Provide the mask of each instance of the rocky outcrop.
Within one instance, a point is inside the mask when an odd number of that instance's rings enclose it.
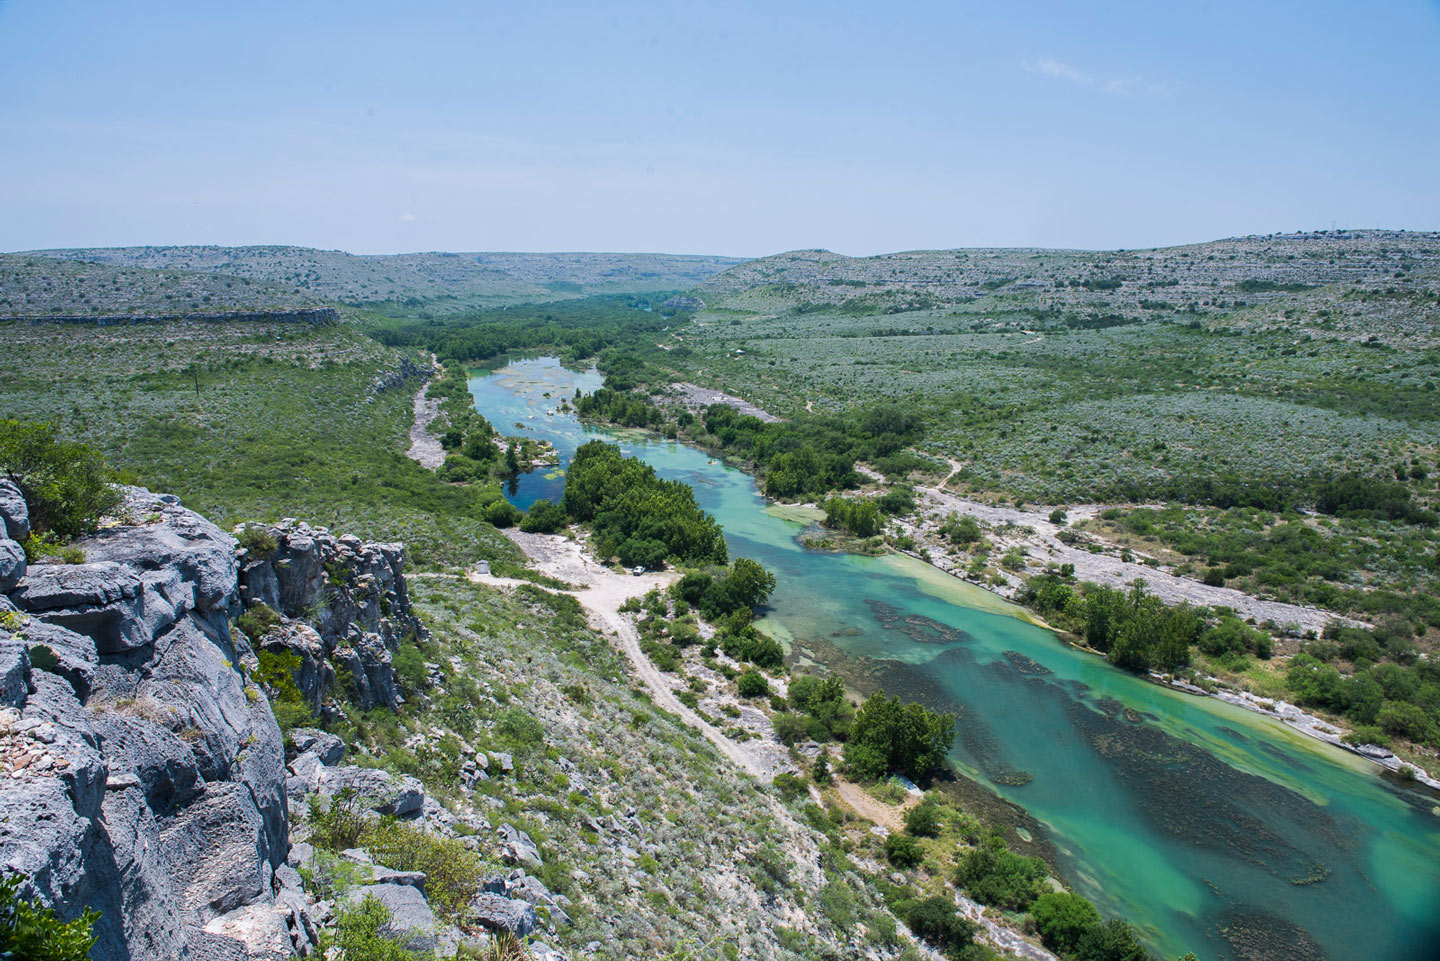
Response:
[[[379,377],[372,385],[371,394],[379,393],[403,387],[410,379],[418,377],[427,379],[434,375],[436,368],[432,365],[422,365],[416,363],[408,357],[402,356],[396,368]]]
[[[126,488],[122,522],[80,542],[88,564],[30,566],[4,596],[8,614],[0,634],[0,866],[25,872],[31,892],[68,919],[88,906],[100,910],[95,960],[287,956],[310,945],[315,929],[282,894],[276,874],[288,851],[284,749],[269,703],[247,676],[244,664],[254,658],[243,636],[229,632],[228,620],[240,611],[239,568],[233,538],[166,495]],[[17,532],[14,500],[0,490],[6,533]]]
[[[16,484],[8,479],[0,478],[0,593],[10,591],[26,573],[27,568],[25,555],[21,543],[30,536],[29,512],[20,490]]]
[[[230,323],[237,322],[265,322],[302,323],[318,326],[325,326],[338,323],[338,311],[330,306],[287,310],[199,312],[168,314],[85,315],[63,314],[50,314],[42,316],[24,315],[0,317],[0,322],[19,321],[35,325],[44,323],[57,324],[74,324],[104,326],[154,324],[187,321]]]
[[[287,621],[258,640],[263,648],[297,654],[301,665],[295,681],[316,714],[337,675],[343,678],[352,699],[362,710],[381,705],[395,710],[401,702],[392,667],[392,656],[406,635],[423,636],[423,627],[412,611],[403,574],[404,546],[399,544],[367,544],[352,536],[340,536],[287,519],[274,526],[253,525],[247,544],[275,542],[273,550],[241,550],[239,580],[241,597],[247,605],[262,603],[284,616]]]

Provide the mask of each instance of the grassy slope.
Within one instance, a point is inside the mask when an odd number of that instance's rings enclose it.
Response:
[[[404,541],[421,564],[466,565],[481,557],[513,561],[519,556],[509,541],[474,516],[478,491],[441,483],[406,457],[414,382],[403,388],[374,393],[373,384],[397,365],[399,353],[374,344],[346,325],[323,327],[263,323],[217,324],[200,323],[104,327],[8,324],[0,332],[7,349],[0,380],[7,415],[60,421],[67,435],[94,444],[139,484],[178,494],[188,506],[227,525],[240,520],[292,516],[371,539]]]

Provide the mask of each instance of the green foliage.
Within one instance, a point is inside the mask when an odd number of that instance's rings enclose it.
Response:
[[[893,833],[886,837],[884,844],[885,855],[892,865],[902,869],[912,868],[920,864],[923,859],[923,851],[915,837],[907,834]]]
[[[754,671],[748,671],[737,677],[737,688],[740,696],[746,698],[765,696],[770,693],[770,686],[766,677],[761,673]]]
[[[59,426],[51,423],[38,423],[6,418],[0,420],[0,472],[18,486],[27,505],[33,530],[63,538],[73,537],[93,530],[102,517],[120,504],[120,493],[111,486],[115,476],[98,451],[84,444],[59,440]]]
[[[884,521],[881,511],[875,499],[832,497],[824,503],[826,514],[824,525],[846,531],[858,537],[869,537],[879,533],[883,529]]]
[[[498,717],[494,730],[497,737],[514,752],[532,752],[543,748],[545,740],[545,729],[534,716],[520,707],[508,707]]]
[[[273,531],[263,525],[255,524],[245,524],[236,537],[240,547],[247,551],[250,557],[257,560],[270,557],[278,548],[278,541]]]
[[[407,694],[412,694],[425,690],[429,683],[428,674],[423,654],[414,642],[407,640],[401,643],[392,658],[392,665],[396,676]]]
[[[813,675],[794,675],[789,683],[788,704],[803,717],[804,731],[808,739],[824,742],[848,736],[854,711],[846,695],[842,678],[834,675],[823,679]]]
[[[271,706],[277,722],[282,730],[302,726],[311,719],[309,706],[295,679],[302,666],[300,656],[294,652],[286,650],[276,651],[261,649],[255,653],[259,664],[252,678],[268,690]]]
[[[1087,899],[1069,892],[1049,892],[1039,896],[1029,909],[1045,946],[1065,956],[1074,952],[1082,936],[1090,929],[1101,924],[1101,915]]]
[[[595,525],[594,548],[602,557],[617,555],[650,567],[670,556],[681,562],[700,564],[727,562],[728,554],[719,524],[697,506],[692,489],[682,482],[659,479],[653,468],[636,459],[624,457],[618,447],[594,440],[580,447],[567,470],[564,497],[564,509],[574,520]]]
[[[66,922],[59,920],[51,908],[43,907],[38,901],[24,896],[20,889],[27,879],[21,874],[9,874],[0,879],[0,958],[17,961],[85,961],[97,939],[91,932],[93,924],[101,918],[99,912],[86,908],[77,919]]]
[[[235,626],[253,641],[259,641],[281,625],[282,619],[280,614],[261,601],[254,601],[235,621]]]
[[[801,778],[787,772],[781,772],[774,777],[772,784],[783,800],[788,803],[806,794],[807,790],[805,783]]]
[[[325,957],[335,948],[346,961],[433,961],[435,956],[432,950],[414,950],[409,946],[414,937],[396,936],[389,926],[390,917],[388,909],[373,895],[367,894],[357,905],[339,909],[333,928],[323,933],[318,953]]]
[[[859,780],[874,780],[893,772],[901,773],[913,778],[924,778],[942,764],[954,734],[954,716],[931,711],[918,703],[905,704],[897,697],[888,697],[882,692],[877,692],[865,701],[857,712],[844,753],[847,768]]]
[[[463,915],[483,872],[482,861],[458,839],[439,836],[418,825],[384,816],[377,819],[367,812],[365,800],[350,789],[344,789],[325,804],[318,798],[312,798],[309,817],[312,844],[336,854],[350,848],[362,847],[369,851],[375,863],[400,871],[421,871],[425,873],[427,898],[438,914],[452,923]]]
[[[541,499],[534,502],[521,521],[520,528],[524,532],[551,534],[561,530],[566,524],[568,519],[564,507],[560,504]]]
[[[1153,961],[1153,955],[1141,944],[1129,923],[1119,919],[1110,919],[1085,931],[1078,940],[1074,954],[1075,961]]]
[[[490,503],[483,508],[481,515],[486,522],[491,524],[497,528],[508,528],[514,526],[522,516],[521,512],[506,500],[502,498]]]
[[[1048,870],[1042,859],[1020,855],[1008,850],[1000,838],[992,838],[967,852],[958,859],[956,882],[973,898],[982,903],[1014,910],[1025,910],[1044,891]]]
[[[915,934],[939,949],[950,959],[963,959],[972,947],[977,925],[958,915],[954,904],[948,899],[937,895],[917,901],[903,901],[895,906],[896,911]]]
[[[939,805],[927,800],[905,811],[904,822],[908,833],[917,837],[937,837],[941,828],[940,809]]]

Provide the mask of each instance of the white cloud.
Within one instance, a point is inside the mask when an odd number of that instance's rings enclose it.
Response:
[[[417,217],[413,214],[408,212],[401,215],[397,220],[401,223],[412,223],[417,222]]]
[[[1021,66],[1027,71],[1058,79],[1063,79],[1083,85],[1093,85],[1093,79],[1070,65],[1048,58],[1040,58],[1036,60],[1025,61]]]
[[[1128,97],[1141,93],[1151,96],[1163,97],[1169,94],[1169,86],[1162,82],[1147,81],[1140,75],[1105,78],[1096,77],[1066,63],[1046,57],[1023,61],[1021,67],[1025,71],[1053,79],[1062,80],[1080,86],[1097,90],[1111,96]]]

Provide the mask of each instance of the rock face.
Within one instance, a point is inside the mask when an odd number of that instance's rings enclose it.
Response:
[[[21,544],[30,534],[29,514],[27,506],[18,487],[9,479],[0,479],[0,592],[9,592],[26,573],[25,555]]]
[[[252,655],[243,636],[229,632],[228,620],[241,610],[235,540],[170,497],[132,488],[125,490],[125,522],[80,542],[90,563],[69,566],[33,565],[9,589],[4,609],[16,608],[0,630],[0,830],[0,865],[27,873],[31,891],[68,920],[90,905],[101,912],[93,958],[100,961],[154,958],[271,957],[309,947],[314,928],[282,893],[276,873],[288,852],[284,748],[270,705],[241,667]],[[0,484],[0,509],[7,535],[24,530],[9,491]]]
[[[324,529],[284,520],[277,526],[252,525],[275,539],[276,549],[262,553],[241,551],[240,594],[246,604],[264,603],[287,619],[258,642],[267,650],[294,652],[300,658],[301,668],[296,681],[314,713],[319,713],[325,693],[337,676],[343,677],[356,704],[365,710],[379,705],[394,709],[401,703],[391,659],[405,635],[423,636],[423,627],[412,611],[403,575],[404,547],[399,544],[367,544],[352,536],[336,536]]]

